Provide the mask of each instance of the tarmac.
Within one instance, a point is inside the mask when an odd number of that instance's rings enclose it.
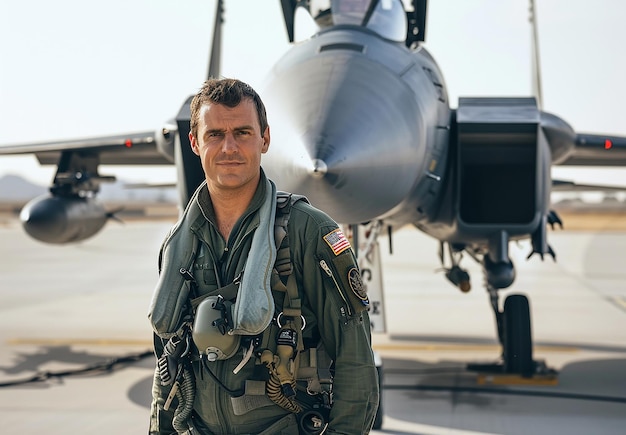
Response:
[[[374,335],[372,344],[383,360],[383,429],[372,434],[624,434],[626,422],[626,232],[603,229],[549,231],[549,243],[557,253],[557,261],[535,257],[525,260],[531,248],[525,243],[511,245],[511,256],[517,268],[517,280],[502,296],[521,292],[530,296],[535,358],[554,370],[557,376],[528,380],[486,376],[467,370],[467,363],[497,362],[500,354],[493,316],[479,267],[468,257],[462,261],[471,273],[473,290],[464,295],[445,280],[438,261],[438,242],[408,227],[393,238],[393,255],[388,254],[386,239],[382,239],[387,333]],[[99,235],[78,245],[49,246],[28,238],[14,218],[0,221],[0,434],[130,434],[147,433],[151,383],[154,361],[151,353],[151,330],[146,316],[157,274],[157,249],[173,222],[166,220],[134,220],[122,225],[111,221]]]

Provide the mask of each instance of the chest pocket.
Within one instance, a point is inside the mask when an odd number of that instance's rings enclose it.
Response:
[[[212,256],[204,243],[200,243],[200,248],[195,260],[193,268],[193,274],[198,286],[198,291],[199,295],[203,295],[218,288],[217,272],[215,269],[215,265]]]

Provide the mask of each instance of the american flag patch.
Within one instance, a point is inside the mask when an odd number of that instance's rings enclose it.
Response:
[[[326,242],[330,247],[336,256],[350,248],[350,244],[340,229],[336,229],[323,237]]]

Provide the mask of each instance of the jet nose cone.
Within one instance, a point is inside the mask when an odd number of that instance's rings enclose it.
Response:
[[[314,159],[313,162],[313,168],[311,172],[311,175],[315,178],[320,179],[324,177],[326,175],[328,167],[324,161],[320,159]]]
[[[316,206],[327,212],[337,221],[343,223],[360,223],[382,216],[392,210],[408,197],[419,175],[418,169],[424,158],[424,130],[415,101],[407,91],[406,84],[383,66],[356,57],[348,62],[316,62],[315,58],[289,68],[275,77],[266,90],[268,111],[272,127],[272,144],[263,161],[263,167],[279,189],[305,195]]]

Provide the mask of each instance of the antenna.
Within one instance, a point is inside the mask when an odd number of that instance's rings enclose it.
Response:
[[[218,0],[216,6],[216,11],[211,50],[207,78],[219,78],[221,66],[221,43],[222,25],[224,21],[223,16],[224,13],[223,0]]]
[[[538,31],[536,9],[534,0],[530,0],[529,11],[529,20],[531,24],[532,52],[532,85],[533,93],[537,101],[538,108],[543,111],[543,100],[541,80],[541,67],[539,50]]]

